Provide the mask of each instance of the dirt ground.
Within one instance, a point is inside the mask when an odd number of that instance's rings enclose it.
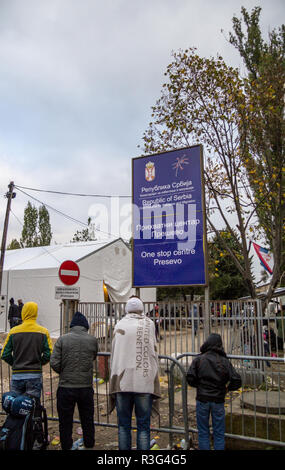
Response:
[[[93,450],[102,450],[106,451],[111,450],[118,450],[118,432],[117,428],[106,427],[100,426],[96,426],[95,431],[95,444]],[[61,450],[59,439],[58,422],[49,421],[48,426],[50,439],[50,443],[47,450]],[[169,449],[169,437],[168,433],[160,433],[156,431],[151,431],[151,439],[155,439],[159,449]],[[82,437],[82,431],[79,423],[75,423],[73,427],[73,442]],[[177,448],[182,450],[180,443],[183,436],[176,434],[173,440],[173,449]],[[132,445],[134,449],[136,446],[136,431],[132,430]]]
[[[95,444],[93,450],[102,450],[107,451],[118,450],[118,432],[117,428],[101,426],[95,426]],[[59,436],[58,421],[53,421],[49,419],[48,423],[49,445],[47,450],[61,450]],[[164,432],[158,432],[151,429],[151,439],[155,439],[159,450],[170,449],[169,442],[169,434]],[[74,423],[73,428],[73,440],[74,442],[82,437],[82,431],[80,423]],[[182,450],[180,443],[184,436],[180,434],[173,434],[173,444],[172,449]],[[160,412],[163,417],[164,414],[168,415],[168,403],[162,403],[160,407]],[[136,446],[136,430],[132,430],[132,445],[134,449]],[[177,424],[182,424],[182,409],[181,411],[181,415],[177,414],[176,418]],[[0,426],[4,423],[6,416],[6,415],[0,415]],[[192,447],[196,448],[195,437],[193,435],[193,440]],[[78,418],[77,411],[75,409],[75,419]],[[195,419],[192,409],[189,414],[193,414],[193,419]],[[115,411],[112,413],[114,416],[114,421],[116,416]],[[151,426],[157,428],[157,424]],[[135,420],[133,422],[135,426]]]

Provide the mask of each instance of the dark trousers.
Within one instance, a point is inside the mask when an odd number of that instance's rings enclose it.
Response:
[[[59,387],[57,391],[57,408],[59,420],[59,431],[62,450],[67,450],[71,449],[73,442],[72,436],[73,424],[73,418],[75,406],[77,403],[83,435],[83,440],[85,448],[92,448],[94,445],[95,432],[94,419],[94,397],[93,399],[94,392],[92,387],[84,388],[71,388]]]

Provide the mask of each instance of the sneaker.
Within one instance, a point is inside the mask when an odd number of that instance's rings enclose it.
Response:
[[[73,443],[71,450],[85,450],[84,444],[83,442],[83,438],[81,438],[79,439]]]
[[[37,441],[39,440],[35,440],[33,446],[32,450],[42,450],[43,446],[43,443],[39,442]]]

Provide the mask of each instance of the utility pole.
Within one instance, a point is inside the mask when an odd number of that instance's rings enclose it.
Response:
[[[11,205],[11,200],[16,197],[16,193],[13,192],[14,186],[14,182],[10,182],[8,186],[9,190],[4,197],[8,198],[7,199],[7,205],[3,231],[1,247],[0,268],[0,293],[1,295],[3,273],[4,261],[6,247],[6,243],[8,227],[9,218]]]

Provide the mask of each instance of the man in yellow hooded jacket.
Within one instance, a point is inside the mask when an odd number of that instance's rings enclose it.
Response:
[[[42,366],[50,361],[50,357],[52,352],[52,345],[49,333],[47,329],[41,326],[36,322],[38,311],[38,306],[34,301],[25,303],[21,314],[23,322],[19,325],[12,328],[9,333],[5,341],[0,358],[12,366],[11,391],[21,394],[26,393],[40,400],[42,388]]]

